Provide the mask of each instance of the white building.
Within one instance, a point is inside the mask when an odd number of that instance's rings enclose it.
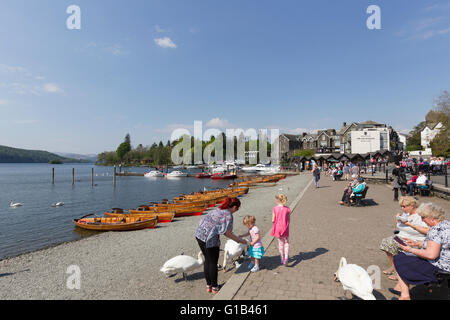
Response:
[[[390,150],[389,128],[368,128],[361,130],[357,130],[351,131],[351,152],[357,154],[361,154],[380,151]]]
[[[399,142],[401,145],[401,150],[405,151],[406,149],[407,139],[407,135],[405,134],[398,133],[399,141]]]
[[[426,149],[430,147],[431,142],[440,131],[440,130],[443,126],[444,125],[440,122],[434,125],[428,125],[422,130],[421,135],[421,145]]]

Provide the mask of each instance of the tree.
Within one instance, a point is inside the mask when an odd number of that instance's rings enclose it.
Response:
[[[129,143],[125,142],[124,142],[120,144],[116,151],[117,157],[122,161],[127,153],[131,151],[131,147]]]
[[[306,150],[302,150],[295,153],[294,156],[299,157],[311,157],[315,155],[315,152],[313,150],[309,149],[304,149]]]
[[[444,91],[439,97],[435,99],[435,109],[432,114],[436,119],[435,123],[442,122],[443,126],[440,131],[430,143],[434,156],[439,156],[450,157],[450,94],[448,91]]]

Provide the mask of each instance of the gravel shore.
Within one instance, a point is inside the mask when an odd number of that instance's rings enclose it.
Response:
[[[199,249],[194,237],[194,231],[201,217],[181,217],[168,224],[160,224],[156,229],[117,233],[111,232],[102,234],[39,251],[0,261],[0,299],[135,299],[168,300],[189,299],[200,300],[211,299],[211,295],[205,292],[205,284],[202,267],[188,274],[188,282],[184,281],[181,273],[169,278],[159,271],[164,262],[182,252],[186,255],[197,257]],[[241,198],[242,205],[240,210],[234,214],[234,234],[244,233],[246,229],[242,222],[244,216],[250,214],[256,216],[256,224],[264,234],[270,231],[271,223],[271,209],[275,205],[274,194],[282,192],[288,196],[288,203],[292,202],[296,197],[311,180],[310,174],[289,177],[274,185],[251,188],[248,194]],[[73,265],[79,266],[81,273],[81,289],[68,289],[66,284],[69,276],[66,269]],[[230,278],[235,269],[231,268],[225,273],[219,271],[219,283],[222,284]],[[228,238],[222,237],[222,248]],[[218,262],[222,264],[222,251]]]

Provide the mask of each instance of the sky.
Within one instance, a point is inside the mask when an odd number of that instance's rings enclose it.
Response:
[[[366,0],[279,0],[128,0],[34,0],[1,0],[0,8],[0,145],[29,149],[90,154],[115,150],[129,132],[133,146],[168,140],[175,128],[186,128],[192,132],[194,121],[203,121],[203,128],[279,129],[283,134],[331,128],[340,129],[343,123],[372,120],[390,125],[400,132],[407,132],[422,120],[432,107],[434,99],[450,87],[450,1]],[[371,5],[378,5],[381,11],[381,30],[369,30],[366,23],[370,15],[366,9]],[[81,10],[80,29],[69,29],[66,22],[71,15],[65,11],[72,5],[77,5]]]

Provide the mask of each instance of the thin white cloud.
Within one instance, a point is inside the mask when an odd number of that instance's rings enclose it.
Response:
[[[52,93],[62,93],[64,92],[57,84],[53,83],[46,83],[45,85],[44,83],[43,89],[45,92]]]
[[[0,99],[0,106],[3,106],[8,104],[8,101],[3,99]]]
[[[206,127],[211,128],[219,128],[223,129],[235,127],[228,121],[229,120],[217,118],[213,118],[206,123]]]
[[[156,32],[161,33],[169,32],[169,31],[168,29],[164,29],[159,26],[160,25],[155,25],[154,29],[155,29]]]
[[[36,76],[35,79],[38,80],[45,80],[45,77],[41,76]]]
[[[163,38],[158,38],[154,39],[155,43],[159,46],[163,48],[177,48],[177,46],[169,37],[165,37]]]
[[[195,34],[199,32],[199,28],[195,27],[190,27],[189,30],[190,33]]]
[[[129,53],[129,51],[125,49],[120,45],[117,44],[109,47],[107,47],[104,49],[115,56],[121,56],[128,55]]]

